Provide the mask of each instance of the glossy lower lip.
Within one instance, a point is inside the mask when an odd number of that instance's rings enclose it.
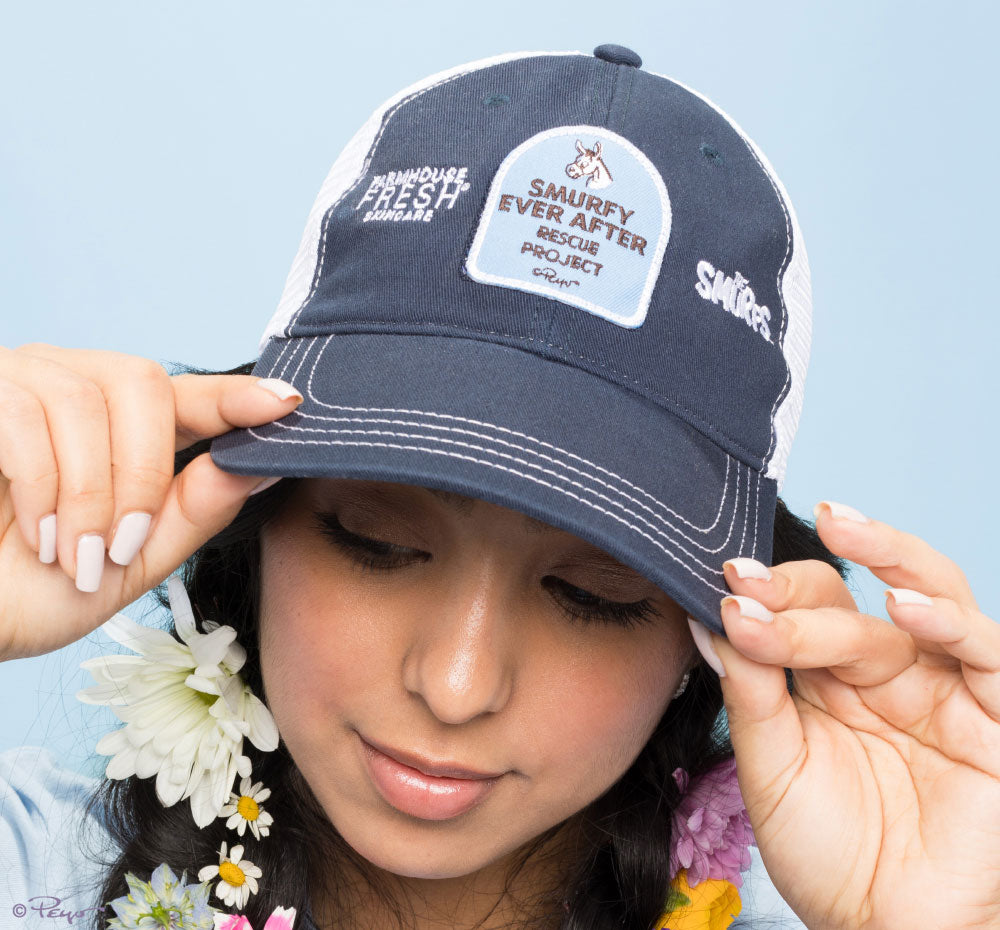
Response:
[[[403,763],[373,747],[359,736],[365,762],[374,786],[385,801],[400,812],[425,820],[446,820],[464,813],[483,801],[502,775],[487,777],[464,778],[430,775]]]

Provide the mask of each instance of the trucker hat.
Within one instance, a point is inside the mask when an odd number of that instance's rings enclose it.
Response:
[[[807,256],[787,193],[757,146],[713,103],[676,81],[642,69],[638,53],[607,43],[593,51],[519,51],[466,63],[412,84],[381,105],[347,144],[320,190],[276,311],[263,333],[253,374],[293,383],[305,399],[292,413],[267,425],[233,430],[212,441],[211,458],[223,470],[242,474],[353,478],[420,485],[458,492],[522,512],[587,540],[648,578],[708,628],[723,635],[719,601],[728,593],[721,564],[740,555],[770,563],[775,506],[801,407],[811,332],[811,299]]]

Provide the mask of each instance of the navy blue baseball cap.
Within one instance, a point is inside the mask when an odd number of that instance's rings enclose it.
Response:
[[[263,334],[254,374],[292,382],[305,398],[295,411],[268,425],[231,431],[213,440],[210,454],[219,468],[239,474],[351,478],[413,484],[459,492],[528,514],[589,541],[648,578],[707,627],[722,634],[719,601],[728,593],[721,564],[738,555],[769,562],[776,499],[801,408],[811,329],[810,272],[797,220],[783,187],[759,149],[728,116],[694,90],[644,69],[634,50],[603,44],[593,52],[513,52],[460,65],[409,86],[378,108],[340,154],[317,197],[276,312]]]

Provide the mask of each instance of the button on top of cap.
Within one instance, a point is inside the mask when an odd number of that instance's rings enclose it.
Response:
[[[619,64],[626,65],[638,68],[641,67],[642,61],[639,55],[629,48],[615,44],[602,44],[594,49],[593,54],[597,57],[609,62]]]

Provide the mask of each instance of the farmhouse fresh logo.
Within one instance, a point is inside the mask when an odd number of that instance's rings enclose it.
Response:
[[[355,212],[368,204],[368,208],[362,218],[362,222],[379,221],[431,221],[437,211],[453,209],[460,194],[469,189],[468,166],[443,168],[425,165],[418,168],[410,168],[373,175],[366,192],[354,207]]]

